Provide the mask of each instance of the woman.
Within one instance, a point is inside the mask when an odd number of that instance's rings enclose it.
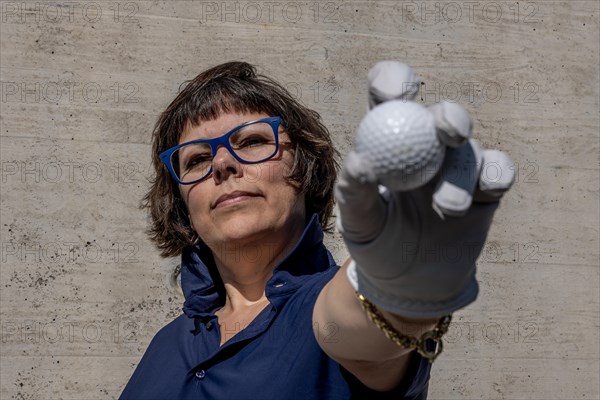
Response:
[[[296,102],[285,89],[265,76],[257,75],[253,66],[242,62],[231,62],[209,69],[192,80],[162,114],[154,131],[153,156],[156,178],[144,201],[152,216],[151,236],[164,257],[182,255],[181,278],[185,296],[184,313],[156,334],[122,394],[120,399],[333,399],[363,398],[425,399],[431,365],[424,357],[389,340],[364,312],[346,276],[346,265],[340,269],[322,243],[322,228],[330,229],[336,173],[336,155],[329,134],[317,114]],[[416,337],[433,328],[438,318],[405,318],[380,309],[380,316],[398,330]]]

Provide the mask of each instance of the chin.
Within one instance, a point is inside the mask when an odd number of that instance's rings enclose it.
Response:
[[[245,210],[239,212],[233,213],[224,218],[220,218],[219,224],[216,224],[221,235],[223,241],[227,241],[244,242],[258,239],[266,233],[275,231],[276,229],[272,221],[262,213],[255,211]]]

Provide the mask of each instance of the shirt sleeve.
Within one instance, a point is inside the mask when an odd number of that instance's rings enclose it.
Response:
[[[179,388],[183,387],[189,369],[179,351],[182,342],[177,333],[190,330],[187,324],[188,318],[183,314],[159,330],[151,341],[120,396],[118,400],[142,400],[176,398]],[[170,368],[165,368],[166,364]]]
[[[405,376],[399,386],[390,391],[382,392],[371,389],[366,386],[351,373],[341,366],[342,374],[348,383],[351,393],[353,399],[361,399],[365,398],[381,400],[425,400],[427,397],[429,379],[430,375],[431,363],[416,352],[411,352],[411,360]]]

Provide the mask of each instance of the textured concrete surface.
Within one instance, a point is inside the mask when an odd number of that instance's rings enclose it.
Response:
[[[376,60],[396,58],[415,67],[423,82],[420,102],[429,103],[443,99],[461,102],[473,115],[476,138],[485,146],[506,150],[518,164],[517,183],[503,202],[478,267],[482,291],[477,302],[455,315],[455,322],[447,338],[446,351],[434,365],[430,389],[431,399],[599,399],[599,164],[599,3],[595,1],[440,1],[223,2],[161,1],[76,2],[1,1],[1,224],[1,325],[0,398],[5,399],[116,399],[154,334],[181,312],[182,298],[170,284],[170,274],[177,260],[162,260],[143,233],[148,219],[136,207],[148,184],[151,129],[158,115],[177,92],[179,85],[207,67],[233,59],[250,61],[280,81],[308,105],[320,111],[342,153],[349,149],[354,130],[365,110],[365,73]],[[337,236],[326,238],[339,261],[346,253]]]

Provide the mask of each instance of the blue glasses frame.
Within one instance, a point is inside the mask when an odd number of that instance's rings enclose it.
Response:
[[[206,143],[210,145],[213,159],[219,147],[224,146],[234,158],[240,162],[246,164],[257,164],[269,160],[278,153],[279,147],[279,143],[278,130],[280,125],[285,126],[281,121],[280,117],[268,117],[247,122],[235,127],[230,131],[219,137],[211,139],[200,139],[180,144],[165,151],[160,153],[159,157],[166,166],[173,178],[181,185],[190,185],[202,181],[211,175],[213,171],[212,163],[206,175],[199,179],[189,182],[182,182],[178,177],[172,164],[172,154],[179,149],[187,145],[198,143]],[[247,161],[240,158],[233,149],[229,142],[229,137],[240,129],[249,125],[267,122],[273,129],[275,140],[275,150],[271,155],[263,159],[256,161]]]

